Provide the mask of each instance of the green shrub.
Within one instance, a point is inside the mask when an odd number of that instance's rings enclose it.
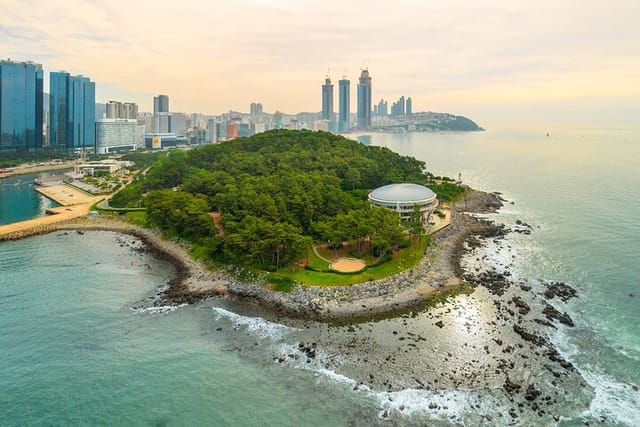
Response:
[[[369,268],[376,267],[385,263],[392,260],[392,255],[390,252],[386,252],[380,259],[373,263],[368,266]]]

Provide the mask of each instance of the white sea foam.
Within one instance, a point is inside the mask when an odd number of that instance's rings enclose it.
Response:
[[[334,382],[344,384],[350,386],[354,386],[358,384],[356,381],[346,376],[325,368],[319,368],[315,371],[321,375],[328,378]],[[364,386],[360,386],[360,389],[366,391],[370,391],[369,387]]]
[[[588,410],[582,416],[591,416],[597,419],[603,415],[619,424],[632,426],[639,422],[640,418],[640,391],[634,391],[630,385],[621,383],[607,375],[594,373],[588,366],[582,369],[578,368],[583,377],[595,391],[595,396],[591,402]]]
[[[225,318],[229,320],[234,324],[236,329],[241,328],[245,328],[248,333],[261,338],[280,339],[292,331],[297,329],[280,324],[268,321],[259,317],[252,317],[242,316],[219,307],[213,307],[214,312],[217,314],[218,318]]]
[[[501,403],[490,394],[463,390],[445,390],[436,392],[416,389],[408,389],[392,392],[378,392],[371,390],[368,386],[360,384],[356,381],[346,376],[324,368],[317,368],[316,373],[336,383],[351,387],[358,392],[363,393],[377,401],[380,407],[379,418],[385,418],[389,412],[396,411],[408,416],[419,414],[427,414],[432,418],[444,420],[455,420],[459,422],[464,422],[465,418],[471,415],[476,418],[481,418],[483,414],[495,414]]]
[[[162,314],[175,311],[180,308],[187,306],[188,304],[184,303],[179,305],[172,305],[142,308],[132,309],[133,312],[137,314]]]
[[[640,391],[634,391],[631,384],[626,384],[618,381],[609,375],[602,373],[599,367],[588,364],[580,364],[575,362],[574,357],[580,354],[581,350],[568,336],[559,329],[551,338],[562,357],[573,363],[579,373],[594,391],[594,397],[590,403],[589,409],[582,413],[582,417],[592,417],[597,420],[604,415],[609,421],[621,425],[635,425],[640,418]]]

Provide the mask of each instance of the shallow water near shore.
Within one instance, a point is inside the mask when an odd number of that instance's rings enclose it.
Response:
[[[8,224],[31,219],[45,215],[47,209],[59,206],[58,204],[50,200],[38,193],[34,190],[35,185],[34,180],[37,178],[50,176],[62,173],[58,171],[56,172],[44,172],[36,174],[19,175],[0,179],[0,225]]]
[[[467,268],[504,269],[533,288],[527,293],[514,286],[500,299],[483,288],[424,313],[350,326],[337,326],[276,319],[254,307],[214,299],[195,306],[135,309],[153,298],[172,276],[173,267],[138,248],[138,239],[109,232],[59,233],[0,244],[0,368],[3,373],[0,418],[9,425],[44,424],[263,425],[552,425],[557,414],[560,425],[582,425],[584,421],[636,425],[640,419],[640,396],[632,385],[640,385],[640,338],[635,326],[640,322],[638,274],[640,227],[634,217],[640,210],[638,132],[572,129],[555,129],[549,138],[534,133],[493,131],[474,134],[372,135],[372,143],[423,159],[434,173],[461,177],[474,188],[501,191],[510,203],[492,217],[513,227],[518,218],[534,226],[532,235],[510,233],[503,241],[490,242],[467,257]],[[533,316],[543,305],[540,279],[565,281],[578,289],[579,297],[568,302],[549,301],[572,316],[577,326],[538,327],[525,318],[525,326],[536,333],[548,334],[563,356],[575,365],[576,371],[557,378],[542,364],[521,357],[530,351],[512,331],[513,320],[502,316],[493,301],[519,295],[530,303]],[[495,373],[499,358],[515,362],[509,374],[515,382],[530,383],[557,402],[544,405],[543,417],[525,405],[520,411],[503,390],[503,378]],[[510,353],[502,352],[509,342],[515,343]],[[508,413],[515,406],[516,418]]]

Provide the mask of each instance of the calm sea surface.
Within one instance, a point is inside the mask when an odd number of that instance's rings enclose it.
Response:
[[[140,244],[135,239],[108,232],[68,232],[0,243],[0,425],[204,425],[273,426],[426,425],[479,424],[471,408],[449,404],[449,413],[434,413],[413,400],[411,410],[396,414],[392,424],[380,416],[389,405],[389,394],[357,390],[348,378],[323,369],[323,365],[279,364],[273,357],[294,351],[300,340],[314,341],[313,332],[240,313],[218,300],[197,306],[141,309],[172,276],[173,267],[152,255],[131,249]],[[517,217],[535,226],[535,232],[529,236],[517,235],[509,242],[517,247],[516,278],[565,281],[578,289],[580,296],[564,307],[576,321],[576,328],[559,328],[551,337],[564,356],[573,362],[594,392],[588,408],[578,410],[568,405],[560,425],[579,425],[605,415],[607,424],[640,425],[640,393],[630,385],[640,385],[640,186],[640,130],[559,128],[539,130],[492,130],[480,133],[440,134],[372,135],[371,143],[422,159],[433,173],[461,178],[478,189],[502,192],[509,203],[497,217],[511,224]],[[0,180],[0,224],[39,215],[44,202],[29,187],[32,176]],[[483,400],[499,404],[502,397],[500,388]],[[520,419],[522,425],[540,425],[540,420]]]
[[[60,172],[46,172],[38,174],[20,175],[8,178],[0,179],[0,225],[36,218],[45,214],[46,209],[60,205],[41,195],[34,190],[34,179],[62,173]]]

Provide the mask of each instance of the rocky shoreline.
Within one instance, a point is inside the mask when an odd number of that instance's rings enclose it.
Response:
[[[120,232],[136,236],[144,242],[149,250],[173,263],[176,268],[176,274],[165,291],[160,295],[155,304],[162,305],[193,303],[215,295],[233,299],[253,302],[279,316],[311,320],[351,322],[392,315],[423,307],[434,296],[459,289],[464,286],[463,273],[459,260],[465,251],[477,244],[477,239],[498,236],[504,233],[504,227],[475,217],[470,214],[494,212],[503,205],[498,194],[477,191],[469,189],[466,199],[452,206],[452,222],[450,226],[432,236],[432,242],[420,263],[413,268],[384,279],[344,287],[311,287],[298,285],[289,293],[276,292],[268,289],[259,277],[249,282],[240,281],[227,271],[211,271],[188,255],[188,248],[180,243],[163,239],[158,232],[104,217],[86,217],[40,227],[5,236],[5,239],[20,239],[31,235],[48,233],[58,230],[102,230]]]
[[[242,281],[235,278],[232,271],[211,271],[188,255],[188,247],[178,242],[163,239],[159,232],[105,217],[85,217],[41,226],[4,236],[3,240],[13,240],[60,230],[95,231],[112,231],[129,234],[141,239],[149,250],[174,264],[176,269],[175,276],[156,301],[155,305],[168,305],[191,304],[213,296],[218,296],[255,303],[278,316],[310,320],[347,322],[362,321],[402,313],[410,310],[423,308],[435,296],[462,289],[466,285],[476,286],[482,284],[493,292],[500,295],[505,286],[505,277],[497,277],[488,271],[476,276],[465,273],[460,263],[464,254],[480,245],[482,239],[501,238],[508,231],[504,226],[479,218],[473,214],[494,213],[504,204],[498,193],[489,193],[469,189],[466,198],[451,206],[452,220],[451,225],[432,236],[432,242],[419,264],[396,275],[374,281],[349,286],[333,287],[313,287],[298,285],[289,293],[271,291],[258,277],[251,281]],[[547,305],[545,313],[547,321],[556,320],[567,325],[574,324],[568,316]],[[551,297],[555,292],[563,301],[575,295],[564,284],[555,284],[547,291]]]

